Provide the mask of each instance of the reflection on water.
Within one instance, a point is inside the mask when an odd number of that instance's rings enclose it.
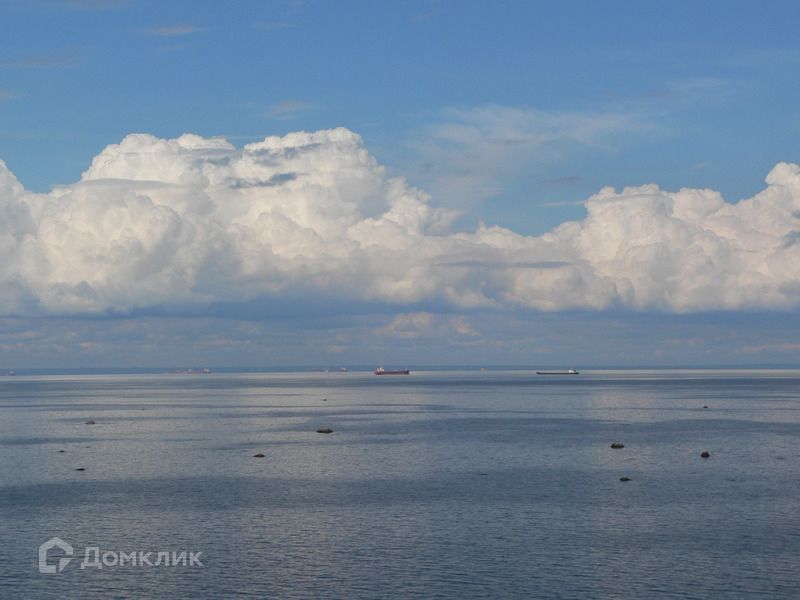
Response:
[[[0,597],[223,597],[247,593],[262,597],[653,597],[793,597],[800,580],[795,568],[798,551],[797,480],[800,457],[800,372],[670,372],[586,372],[579,377],[541,378],[522,372],[417,373],[404,378],[375,378],[368,374],[168,375],[18,377],[0,381]],[[203,552],[203,568],[80,568],[78,559],[58,575],[37,572],[38,545],[56,535],[77,547],[121,551],[193,550]],[[610,449],[611,441],[624,441],[625,449]],[[316,434],[319,427],[332,427],[331,435]]]

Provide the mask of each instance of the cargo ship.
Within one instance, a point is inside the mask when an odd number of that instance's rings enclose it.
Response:
[[[568,369],[570,370],[554,371],[536,371],[536,375],[578,375],[580,372],[574,369]]]
[[[379,367],[374,370],[374,375],[410,375],[410,369],[392,370],[386,370],[382,367]]]

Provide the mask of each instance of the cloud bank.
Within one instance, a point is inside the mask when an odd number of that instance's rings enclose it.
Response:
[[[541,236],[524,236],[502,227],[484,227],[468,232],[452,231],[453,211],[436,207],[428,195],[385,173],[355,133],[341,128],[267,138],[239,149],[222,139],[187,134],[172,140],[136,133],[101,151],[77,183],[57,187],[45,195],[28,192],[0,161],[0,314],[8,316],[123,314],[166,307],[192,307],[195,313],[215,304],[271,303],[303,298],[384,304],[413,311],[418,306],[439,306],[456,311],[479,309],[526,309],[538,311],[621,309],[676,312],[797,307],[800,303],[800,165],[780,163],[767,175],[767,188],[752,198],[729,204],[716,191],[695,189],[666,192],[653,185],[601,191],[584,202],[588,213],[582,221],[568,222]]]

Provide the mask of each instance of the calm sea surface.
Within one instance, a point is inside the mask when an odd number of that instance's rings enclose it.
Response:
[[[414,372],[409,376],[379,377],[366,373],[160,375],[3,377],[0,381],[0,598],[216,598],[241,597],[308,598],[800,598],[800,371],[597,371],[566,378],[518,372]],[[73,560],[59,573],[39,573],[39,546],[55,536],[73,546]],[[129,553],[149,553],[153,564],[159,552],[198,553],[202,565],[132,565]],[[81,568],[87,548],[99,548],[106,565]],[[55,566],[67,551],[53,548],[46,563]],[[115,564],[120,552],[126,553],[125,565]]]

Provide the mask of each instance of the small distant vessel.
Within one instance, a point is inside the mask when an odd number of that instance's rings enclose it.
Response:
[[[382,366],[375,369],[374,372],[375,375],[410,375],[410,369],[392,370],[386,370]]]
[[[536,371],[536,375],[579,375],[579,371],[572,369],[567,370],[556,370],[540,371]]]

